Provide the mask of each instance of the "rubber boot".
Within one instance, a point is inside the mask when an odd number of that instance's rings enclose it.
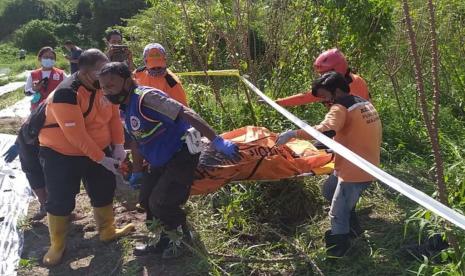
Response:
[[[47,252],[43,258],[43,264],[47,266],[52,266],[57,265],[61,261],[65,248],[66,241],[66,237],[69,225],[69,216],[55,216],[49,213],[47,214],[48,220],[48,224],[50,236],[50,241],[51,245]]]
[[[186,245],[186,243],[191,245],[191,234],[186,234],[186,228],[182,226],[178,226],[177,228],[170,231],[168,231],[169,242],[162,254],[162,259],[171,259],[178,258],[184,255],[190,251]]]
[[[170,240],[168,236],[165,232],[161,232],[160,236],[158,240],[151,243],[150,242],[139,246],[136,246],[134,250],[133,249],[133,253],[135,256],[156,255],[162,254],[164,250],[169,246]]]
[[[325,234],[325,238],[327,251],[327,255],[330,257],[343,257],[346,253],[350,247],[350,243],[349,234],[332,234],[330,229]]]
[[[112,241],[129,233],[135,230],[134,224],[130,223],[122,228],[121,229],[117,229],[114,224],[114,220],[113,205],[109,203],[109,205],[102,207],[94,207],[94,216],[101,241],[106,242]]]
[[[350,222],[350,232],[349,230],[350,238],[354,239],[360,237],[364,232],[359,223],[358,217],[354,208],[351,212],[350,215],[349,224]]]

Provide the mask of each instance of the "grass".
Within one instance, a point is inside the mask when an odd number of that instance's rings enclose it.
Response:
[[[11,78],[18,74],[23,72],[26,70],[33,70],[39,68],[40,64],[37,58],[37,53],[33,52],[28,52],[24,60],[19,60],[17,56],[19,51],[19,49],[9,44],[0,44],[0,48],[3,48],[0,51],[0,69],[7,70],[8,74],[6,76]],[[56,50],[57,56],[56,67],[64,70],[69,72],[69,62],[65,59],[63,55],[64,53],[62,49],[58,48],[54,50]],[[5,77],[0,83],[5,82]]]
[[[19,264],[20,269],[27,270],[31,269],[38,264],[38,263],[37,259],[33,258],[29,259],[22,259],[21,257]]]
[[[13,105],[24,97],[24,88],[21,87],[11,92],[4,94],[0,96],[0,110],[8,107]]]
[[[328,217],[321,206],[310,212],[300,202],[322,202],[323,200],[319,194],[315,194],[313,189],[318,186],[318,179],[310,178],[302,182],[291,183],[287,182],[244,184],[235,184],[223,189],[216,194],[194,199],[189,203],[190,219],[204,244],[209,249],[211,261],[220,264],[223,269],[232,275],[248,275],[256,273],[268,273],[302,275],[311,275],[313,261],[326,275],[404,275],[408,269],[415,269],[418,265],[416,261],[404,255],[400,248],[404,242],[414,238],[409,232],[405,240],[403,235],[406,212],[400,205],[404,202],[394,194],[377,184],[373,185],[362,199],[358,207],[363,227],[367,230],[366,239],[358,239],[350,251],[348,256],[340,260],[327,260],[324,251],[323,233],[330,227]],[[214,197],[227,196],[226,205],[233,204],[236,212],[229,216],[224,215],[224,207],[216,206]],[[271,189],[282,190],[284,194],[274,193],[275,197],[268,197],[264,194]],[[279,196],[305,194],[292,201],[287,198],[279,200]],[[231,228],[230,219],[235,222]]]
[[[18,118],[0,118],[0,133],[13,134],[17,134],[18,131],[22,123],[22,119]],[[14,91],[0,96],[0,109],[6,108],[12,105],[24,97],[23,88],[20,88]]]
[[[329,205],[320,194],[319,184],[326,177],[309,177],[303,180],[255,183],[251,182],[229,184],[215,193],[191,198],[186,207],[189,219],[200,241],[192,250],[194,256],[171,263],[164,263],[155,258],[137,259],[132,254],[132,249],[138,239],[133,236],[125,238],[105,249],[100,243],[90,244],[82,253],[93,260],[81,272],[101,273],[107,275],[115,272],[121,275],[159,274],[164,272],[168,275],[315,275],[316,267],[326,275],[416,275],[432,275],[431,263],[417,260],[402,250],[403,245],[417,241],[420,230],[416,225],[407,228],[404,223],[419,207],[383,184],[373,184],[365,193],[357,207],[363,227],[366,231],[365,237],[356,240],[346,257],[338,260],[328,259],[325,254],[324,233],[330,226],[326,209]],[[223,112],[205,85],[187,85],[191,106],[218,130],[223,131],[233,128],[227,118],[219,115]],[[220,91],[227,109],[235,127],[252,124],[249,107],[239,85],[233,89],[224,89]],[[402,162],[402,165],[384,167],[392,174],[428,193],[432,193],[434,189],[427,169],[412,162]],[[276,131],[292,127],[265,106],[255,106],[254,111],[260,124]],[[0,97],[0,109],[12,104],[22,97],[22,89]],[[24,260],[21,267],[39,271],[40,267],[29,259]],[[313,121],[322,118],[307,110],[299,109],[303,118],[309,118]],[[81,213],[91,215],[90,205],[76,204]],[[51,272],[68,272],[66,264]],[[83,240],[79,237],[75,244],[80,244]],[[0,125],[0,133],[6,128]],[[110,254],[109,250],[115,250],[115,254]],[[89,244],[89,240],[84,240],[84,244]],[[147,234],[139,230],[139,234]]]

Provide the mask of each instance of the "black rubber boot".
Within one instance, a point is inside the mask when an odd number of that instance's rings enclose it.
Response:
[[[330,229],[325,234],[325,238],[327,251],[327,255],[330,257],[343,257],[346,253],[350,247],[350,244],[349,233],[345,234],[332,234]]]
[[[148,243],[140,246],[136,246],[134,250],[133,249],[133,254],[136,256],[157,255],[161,255],[166,248],[168,247],[170,240],[167,234],[163,232],[162,231],[160,238],[160,240],[155,244],[150,244]]]
[[[350,218],[349,222],[350,224],[350,228],[349,232],[350,238],[354,239],[360,237],[364,232],[359,223],[358,217],[354,208],[351,212],[350,214]]]
[[[171,232],[168,245],[164,250],[162,254],[162,259],[171,259],[178,258],[187,254],[189,250],[186,245],[186,243],[190,245],[192,241],[191,234],[187,227],[184,225],[178,227],[175,229],[171,230]]]

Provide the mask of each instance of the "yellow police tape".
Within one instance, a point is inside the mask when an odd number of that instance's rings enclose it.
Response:
[[[214,70],[200,71],[184,72],[174,73],[178,76],[231,76],[240,77],[240,75],[239,70],[233,69],[229,69],[231,70]]]

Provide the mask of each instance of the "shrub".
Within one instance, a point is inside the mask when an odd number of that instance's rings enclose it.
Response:
[[[36,51],[41,48],[45,46],[56,47],[58,40],[55,34],[55,25],[53,22],[46,20],[32,20],[24,25],[14,33],[14,39],[16,46],[32,51]]]

